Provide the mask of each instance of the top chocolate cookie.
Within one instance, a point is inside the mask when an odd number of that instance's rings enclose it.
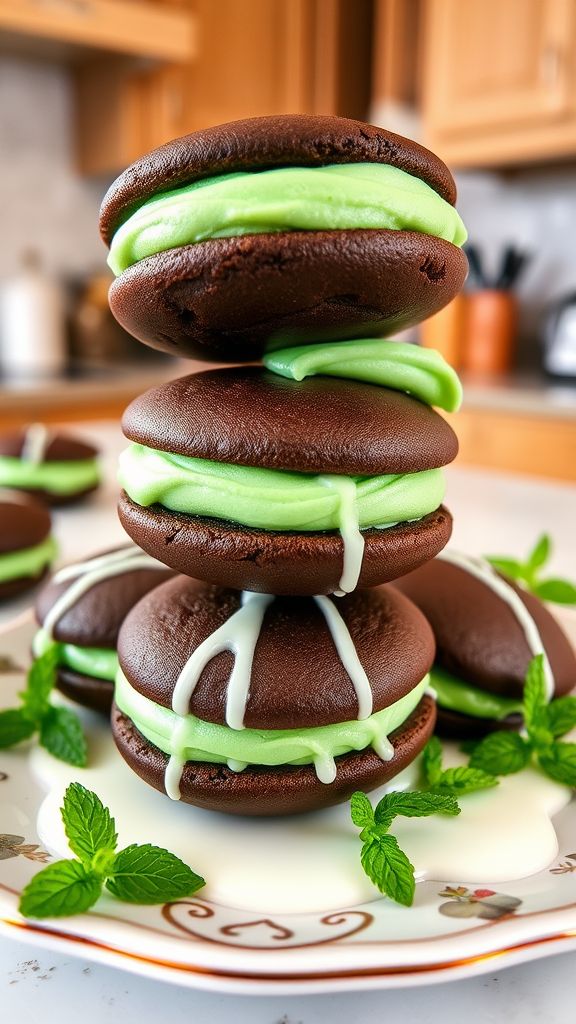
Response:
[[[448,302],[462,285],[467,262],[460,248],[466,231],[453,207],[456,186],[442,161],[419,145],[387,131],[351,119],[286,114],[213,127],[163,145],[128,168],[111,187],[101,207],[101,232],[111,249],[110,263],[118,277],[110,292],[111,308],[122,324],[143,342],[167,351],[213,359],[244,361],[258,357],[264,350],[297,338],[301,342],[388,333],[424,319]]]

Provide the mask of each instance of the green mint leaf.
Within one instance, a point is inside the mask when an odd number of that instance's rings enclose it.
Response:
[[[485,737],[475,748],[470,759],[469,768],[478,769],[492,775],[506,775],[516,773],[525,767],[530,759],[531,747],[518,733],[512,732],[496,731]]]
[[[354,824],[361,829],[368,828],[374,824],[374,814],[371,803],[367,796],[362,791],[357,791],[352,795],[350,803],[351,817]]]
[[[405,853],[400,849],[396,836],[386,834],[384,835],[373,835],[364,843],[361,854],[361,861],[364,871],[379,891],[393,900],[405,906],[411,906],[413,901],[415,889],[414,868]]]
[[[26,689],[19,694],[22,700],[23,713],[37,724],[49,708],[49,698],[54,686],[58,655],[58,650],[55,646],[50,648],[42,655],[33,662],[28,673]]]
[[[20,913],[26,917],[41,918],[70,916],[86,911],[95,904],[101,894],[102,886],[101,878],[77,860],[61,860],[45,868],[33,877],[22,893],[19,906]]]
[[[520,561],[508,558],[496,556],[487,556],[486,560],[498,571],[511,578],[517,580],[525,580],[527,575],[526,566]]]
[[[466,766],[445,769],[432,788],[433,792],[442,794],[451,793],[456,797],[473,792],[493,787],[499,784],[497,778],[483,770]]]
[[[546,534],[542,534],[538,539],[528,557],[527,565],[533,573],[546,564],[550,557],[552,548],[551,538]]]
[[[552,578],[539,582],[532,588],[534,593],[543,600],[554,603],[569,605],[576,604],[576,587],[569,581],[558,578]]]
[[[394,791],[387,794],[379,801],[374,813],[375,823],[384,831],[388,829],[395,816],[412,817],[424,817],[438,813],[450,815],[456,815],[460,813],[460,809],[454,796],[434,793],[427,791],[420,791],[398,792]]]
[[[57,706],[50,706],[41,721],[40,726],[40,744],[48,750],[52,755],[60,760],[78,767],[84,767],[87,762],[87,747],[86,742],[79,719],[73,712],[66,708]]]
[[[539,654],[531,660],[526,674],[523,698],[523,711],[525,726],[530,736],[532,727],[541,727],[546,725],[547,695],[547,690],[544,671],[544,654]]]
[[[540,766],[545,773],[554,780],[572,787],[576,787],[576,743],[553,742],[546,750],[538,753],[538,759]]]
[[[32,736],[36,730],[34,723],[27,718],[19,707],[15,709],[8,709],[0,712],[0,749],[5,749],[13,746]]]
[[[144,845],[131,845],[117,854],[113,866],[113,872],[106,885],[110,892],[123,901],[142,904],[154,904],[167,902],[189,896],[205,885],[205,881],[177,857],[164,849],[148,844]]]
[[[117,843],[117,836],[114,820],[97,795],[75,781],[67,787],[61,811],[66,835],[70,848],[74,854],[90,866],[95,855],[100,850],[115,850]]]
[[[471,755],[474,751],[481,741],[478,739],[474,739],[470,738],[461,742],[459,746],[460,751],[469,755]]]
[[[442,744],[438,737],[433,736],[426,745],[423,751],[422,758],[422,768],[425,780],[429,786],[433,786],[438,780],[442,773]]]
[[[547,726],[553,737],[558,738],[564,735],[576,727],[576,697],[566,696],[555,699],[548,705],[546,717]]]

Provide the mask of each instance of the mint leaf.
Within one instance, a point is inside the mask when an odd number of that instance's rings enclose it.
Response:
[[[113,871],[106,884],[109,891],[122,900],[127,902],[143,904],[154,904],[167,902],[189,896],[205,885],[205,880],[194,872],[176,856],[164,849],[147,844],[130,846],[116,855],[113,866]]]
[[[52,755],[60,760],[78,767],[84,767],[87,762],[87,747],[86,742],[79,719],[73,712],[66,708],[57,706],[49,706],[40,723],[40,744],[48,750]]]
[[[35,875],[22,892],[19,907],[20,913],[26,917],[40,918],[69,916],[89,910],[100,897],[102,886],[101,879],[79,861],[71,860],[62,860],[48,866]]]
[[[532,727],[541,727],[546,725],[547,695],[547,690],[544,671],[544,654],[539,654],[530,661],[525,679],[523,698],[523,713],[525,725],[529,735]]]
[[[542,534],[538,539],[528,557],[527,566],[534,572],[546,564],[550,557],[552,547],[551,538],[546,534]]]
[[[530,759],[531,747],[519,734],[512,732],[497,731],[486,736],[475,748],[470,758],[469,767],[483,771],[493,775],[504,775],[516,773],[525,767]]]
[[[460,812],[457,802],[453,796],[423,791],[398,792],[394,791],[385,795],[379,802],[375,809],[374,816],[376,824],[385,830],[389,827],[395,816],[412,817],[421,817],[428,816],[438,813],[457,816]]]
[[[58,648],[55,646],[50,648],[42,655],[33,662],[28,673],[26,689],[19,694],[22,700],[23,713],[37,724],[49,708],[49,698],[54,686],[58,655]]]
[[[362,791],[356,791],[351,798],[351,817],[354,824],[361,829],[369,827],[374,824],[374,813],[369,799]]]
[[[442,744],[438,737],[433,736],[426,745],[423,751],[422,758],[422,767],[426,783],[432,787],[438,780],[442,773]]]
[[[432,792],[439,793],[451,793],[458,797],[476,791],[494,787],[499,784],[497,778],[483,770],[466,766],[445,769],[432,788]]]
[[[546,750],[538,753],[538,761],[543,771],[554,780],[576,788],[576,743],[553,742]]]
[[[87,864],[91,864],[95,854],[101,850],[115,850],[117,842],[117,837],[114,820],[97,795],[75,781],[67,787],[61,811],[66,835],[70,848],[74,854]]]
[[[553,700],[547,707],[547,711],[546,718],[547,726],[554,738],[561,737],[576,727],[576,697],[566,696]]]
[[[517,580],[524,580],[526,575],[526,569],[523,563],[514,559],[496,556],[487,556],[486,560],[498,571],[511,578]]]
[[[568,605],[576,604],[576,587],[569,581],[558,578],[552,578],[539,582],[532,588],[534,593],[544,601]]]
[[[414,868],[406,855],[400,848],[395,836],[387,834],[374,834],[364,843],[361,854],[361,861],[363,869],[375,886],[385,895],[399,903],[406,906],[412,906],[415,889]]]
[[[0,749],[5,749],[13,746],[19,743],[33,735],[35,731],[35,725],[24,714],[20,708],[8,709],[0,712]]]

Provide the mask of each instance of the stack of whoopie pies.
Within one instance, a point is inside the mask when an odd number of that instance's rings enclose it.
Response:
[[[111,308],[124,327],[145,343],[172,353],[239,365],[197,373],[154,388],[129,405],[122,424],[130,444],[121,459],[120,518],[132,539],[153,557],[183,574],[150,591],[128,614],[119,634],[113,729],[120,753],[139,776],[171,798],[234,813],[267,815],[299,812],[335,803],[387,781],[416,757],[433,730],[436,709],[426,687],[435,652],[433,634],[423,614],[400,592],[381,585],[418,568],[441,551],[450,537],[451,516],[443,506],[443,467],[457,455],[457,437],[432,405],[453,411],[461,401],[458,379],[438,353],[380,338],[432,315],[458,292],[466,275],[465,230],[454,208],[455,184],[443,163],[426,149],[380,128],[335,117],[280,116],[248,120],[202,131],[162,146],[127,169],[112,186],[102,204],[101,225],[116,278],[110,293]]]

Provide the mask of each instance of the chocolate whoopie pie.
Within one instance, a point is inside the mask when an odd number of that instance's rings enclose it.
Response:
[[[0,489],[0,600],[9,599],[29,589],[41,580],[57,553],[56,543],[51,534],[51,519],[47,508],[31,497],[9,489]]]
[[[98,453],[94,446],[67,434],[55,433],[43,424],[35,423],[24,429],[0,435],[0,485],[15,488],[31,493],[52,505],[60,505],[75,502],[95,489],[100,484],[100,470],[97,457]]]
[[[36,602],[36,617],[40,627],[33,641],[33,651],[36,658],[55,647],[57,651],[57,687],[66,696],[84,706],[103,712],[109,712],[113,694],[113,682],[117,668],[116,644],[120,627],[129,610],[148,592],[174,575],[170,570],[130,544],[89,558],[60,570],[42,590]]]
[[[118,321],[140,341],[173,354],[236,362],[254,360],[266,349],[296,338],[301,342],[386,334],[420,322],[448,303],[464,283],[468,261],[460,248],[467,235],[455,208],[456,189],[449,171],[439,158],[418,144],[379,127],[332,116],[280,115],[248,119],[205,129],[161,146],[132,164],[110,187],[101,207],[101,234],[110,249],[109,263],[118,278],[110,289],[110,306]]]
[[[457,438],[449,425],[425,403],[399,391],[362,382],[318,376],[295,382],[256,366],[206,371],[156,387],[135,399],[125,412],[122,429],[132,443],[121,457],[120,480],[124,488],[119,507],[121,522],[132,539],[146,551],[182,573],[220,585],[268,593],[306,595],[346,592],[392,580],[436,555],[450,539],[451,516],[441,504],[445,487],[441,468],[457,455]]]
[[[427,674],[434,656],[433,635],[424,617],[412,603],[391,588],[356,593],[341,599],[277,597],[218,588],[179,576],[149,593],[129,613],[118,636],[119,667],[111,725],[118,749],[131,768],[150,785],[171,797],[210,809],[245,815],[271,815],[304,812],[344,801],[357,789],[368,790],[388,781],[413,760],[431,735],[435,718],[434,702],[427,694]]]
[[[576,654],[557,621],[540,600],[497,572],[487,560],[449,551],[394,583],[396,587],[412,600],[426,616],[435,634],[437,654],[430,681],[437,694],[438,712],[438,732],[461,737],[481,735],[498,728],[517,728],[522,725],[521,706],[525,676],[530,660],[543,651],[550,696],[560,696],[569,692],[576,684]]]

